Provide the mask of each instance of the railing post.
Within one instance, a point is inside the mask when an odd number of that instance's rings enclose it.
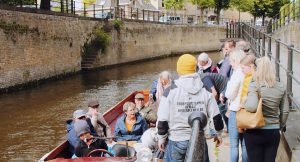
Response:
[[[228,22],[226,22],[226,38],[228,38],[229,29]]]
[[[104,16],[104,5],[102,5],[102,7],[101,7],[101,18],[105,18],[103,17]],[[107,13],[107,16],[109,20],[109,17]],[[108,13],[109,13],[109,12]]]
[[[300,0],[298,0],[298,19],[297,17],[299,23],[300,21]]]
[[[68,0],[66,0],[66,13],[70,13],[68,11],[69,6],[68,5]]]
[[[143,17],[143,21],[145,20],[144,17],[145,19],[144,15],[145,17],[144,13],[144,9],[142,11]]]
[[[260,41],[260,32],[259,30],[257,35],[258,37],[257,43],[258,41],[257,46],[258,55],[261,56],[260,47],[261,46]]]
[[[130,13],[131,11],[131,20],[132,18],[132,6],[131,9]]]
[[[263,35],[262,40],[263,38],[262,43],[262,56],[265,56],[265,50],[266,52],[265,47],[265,34],[263,32]]]
[[[65,12],[64,11],[64,5],[63,0],[59,1],[61,2],[61,13]]]
[[[271,60],[272,52],[271,47],[271,43],[272,39],[270,35],[268,42],[268,55]]]
[[[86,17],[86,6],[84,2],[84,17]]]
[[[75,0],[73,2],[73,14],[76,14],[76,4]]]
[[[295,5],[296,5],[294,1],[293,6],[293,10],[292,8],[293,12],[293,18],[292,16],[293,20],[294,22],[296,18],[296,13],[295,8],[296,10]],[[299,12],[299,11],[298,10],[298,12]]]
[[[232,24],[230,22],[229,27],[229,37],[232,38],[232,34],[231,36],[232,30]]]
[[[71,14],[73,14],[73,0],[71,0]]]
[[[287,24],[291,23],[290,22],[290,3],[288,3],[287,7],[288,5],[288,23]]]
[[[287,93],[289,100],[290,101],[291,101],[290,99],[292,98],[289,98],[293,96],[292,89],[292,76],[290,75],[293,75],[293,52],[292,48],[295,46],[291,45],[288,48],[288,58],[287,73]],[[291,102],[288,103],[292,104],[291,103]]]
[[[277,39],[276,44],[276,52],[275,65],[276,77],[279,82],[280,80],[280,70],[279,66],[280,60],[280,39]]]
[[[95,10],[95,4],[93,4],[93,17],[95,18],[96,15]]]
[[[285,7],[283,10],[283,24],[284,22],[283,26],[285,26],[286,21],[285,23],[286,20],[285,19],[286,14],[285,16]]]
[[[207,123],[207,119],[206,115],[202,112],[194,112],[189,116],[188,121],[189,125],[192,127],[192,131],[187,150],[185,158],[185,162],[204,161],[205,147],[205,141],[204,132],[203,128],[205,127]]]

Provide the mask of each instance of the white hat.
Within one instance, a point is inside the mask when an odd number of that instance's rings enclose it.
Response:
[[[198,60],[201,61],[209,61],[209,57],[207,53],[202,53],[198,56]]]

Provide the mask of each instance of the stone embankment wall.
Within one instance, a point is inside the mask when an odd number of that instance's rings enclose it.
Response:
[[[278,39],[282,39],[280,40],[282,41],[289,44],[293,44],[296,49],[300,49],[300,22],[293,22],[288,25],[281,28],[276,31],[275,32],[273,36]]]
[[[195,53],[203,51],[217,51],[220,47],[220,39],[226,38],[225,37],[226,32],[224,28],[220,27],[201,27],[177,25],[168,25],[156,23],[147,23],[143,22],[125,21],[120,32],[113,32],[112,35],[113,40],[110,45],[105,54],[99,55],[95,66],[99,67],[100,66],[116,64],[127,62],[134,61],[167,55],[174,54],[191,53]]]
[[[80,71],[81,67],[81,52],[84,44],[90,36],[93,29],[103,27],[104,21],[90,19],[70,16],[47,14],[41,14],[4,10],[0,10],[0,90],[28,83],[55,77],[61,75]],[[99,54],[94,67],[99,67],[119,64],[166,55],[190,52],[195,52],[217,50],[220,46],[219,40],[225,37],[225,29],[216,27],[202,27],[178,26],[141,22],[128,21],[123,23],[121,30],[112,29],[109,33],[111,40],[106,51]],[[109,23],[113,28],[113,21]]]

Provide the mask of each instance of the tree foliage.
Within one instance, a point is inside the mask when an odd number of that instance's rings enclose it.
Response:
[[[230,0],[230,6],[231,8],[235,8],[240,11],[243,12],[247,12],[251,11],[251,10],[254,6],[254,1],[252,0]]]
[[[176,9],[182,9],[184,6],[185,0],[164,0],[164,4],[166,9],[173,9],[171,8]]]
[[[197,6],[198,8],[203,9],[210,8],[214,8],[215,4],[215,1],[213,0],[191,0],[191,3]]]

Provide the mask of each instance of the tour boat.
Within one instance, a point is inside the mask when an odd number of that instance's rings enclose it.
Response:
[[[40,162],[44,161],[57,162],[73,162],[94,161],[104,161],[108,162],[115,161],[113,162],[124,161],[122,162],[126,161],[128,162],[137,160],[136,159],[136,157],[129,158],[127,157],[83,157],[72,159],[71,160],[72,155],[70,151],[69,150],[70,145],[68,141],[66,140],[54,149],[48,153],[46,154],[39,160]],[[137,91],[133,92],[128,96],[117,104],[105,112],[103,115],[105,119],[110,126],[113,134],[117,120],[123,113],[123,104],[128,101],[134,102],[134,96],[138,93],[143,93],[145,97],[145,102],[147,102],[148,101],[149,91],[145,90],[146,91]]]

